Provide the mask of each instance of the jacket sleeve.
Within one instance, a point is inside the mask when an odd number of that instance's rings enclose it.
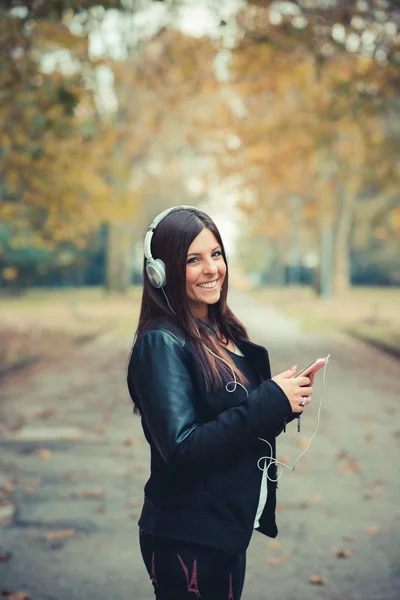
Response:
[[[285,419],[284,424],[279,427],[275,434],[275,437],[277,437],[284,431],[285,427],[285,425],[287,425],[295,419],[303,414],[303,411],[299,413],[290,412],[292,413]]]
[[[265,381],[238,406],[224,411],[213,421],[202,423],[198,422],[195,408],[196,394],[182,343],[170,333],[162,330],[153,330],[145,333],[137,340],[133,350],[128,376],[139,401],[142,415],[156,447],[166,462],[180,467],[222,463],[232,460],[233,456],[242,453],[257,436],[274,436],[279,426],[291,413],[291,407],[287,397],[278,385],[271,380]]]

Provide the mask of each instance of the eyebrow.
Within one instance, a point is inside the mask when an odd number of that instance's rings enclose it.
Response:
[[[202,254],[200,253],[191,253],[187,255],[188,257],[191,256],[199,256]],[[212,249],[211,253],[215,251],[219,248],[221,248],[221,246],[220,245],[216,246],[216,247]]]

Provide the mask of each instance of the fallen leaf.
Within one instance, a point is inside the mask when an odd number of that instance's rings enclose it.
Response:
[[[282,504],[277,504],[276,509],[277,512],[283,512],[287,510],[287,506]]]
[[[7,552],[5,553],[0,553],[0,562],[7,562],[11,559],[12,555],[12,553]]]
[[[38,448],[35,452],[36,455],[45,460],[49,459],[52,455],[52,451],[46,448]]]
[[[357,538],[357,536],[351,535],[345,535],[344,537],[343,535],[343,540],[349,542],[355,541]]]
[[[128,438],[124,440],[123,444],[126,446],[135,446],[139,444],[139,441],[135,438]]]
[[[309,438],[304,436],[299,436],[301,437],[296,437],[296,444],[300,447],[306,447],[309,443]]]
[[[270,540],[269,542],[268,540],[267,546],[272,549],[280,549],[281,547],[281,543],[275,540]]]
[[[76,475],[74,473],[70,472],[66,473],[65,473],[63,477],[65,481],[74,481],[76,479]]]
[[[121,445],[118,445],[113,448],[113,452],[117,454],[121,454],[125,452],[125,447]]]
[[[305,500],[300,503],[300,507],[305,509],[308,508],[309,508],[310,504],[308,501]]]
[[[362,413],[358,415],[358,418],[363,421],[368,422],[376,420],[376,418],[374,414],[368,413]]]
[[[39,418],[44,419],[48,419],[55,416],[56,414],[56,410],[53,408],[49,408],[47,409],[46,409],[41,413],[38,416]]]
[[[313,584],[320,585],[325,585],[328,583],[327,579],[321,576],[317,575],[311,575],[310,577],[309,575],[308,581]]]
[[[385,482],[383,481],[375,481],[371,487],[372,491],[376,492],[380,492],[384,486],[385,484]]]
[[[371,535],[375,535],[379,533],[380,531],[381,530],[377,527],[375,526],[371,526],[366,529],[366,533],[367,533]]]
[[[128,500],[128,504],[132,506],[138,506],[142,504],[142,500],[140,497],[136,496],[133,497],[132,497]]]
[[[357,460],[353,458],[349,458],[347,461],[346,465],[339,467],[339,471],[345,474],[350,474],[359,473],[361,472],[361,468]]]
[[[269,565],[273,565],[273,566],[281,564],[285,562],[289,559],[289,556],[282,556],[280,557],[270,557],[265,559],[265,563]]]
[[[82,497],[89,498],[101,498],[105,496],[105,492],[103,490],[99,489],[91,489],[84,491],[81,495]]]
[[[334,549],[333,552],[338,558],[348,558],[352,556],[353,555],[353,551],[349,549]]]
[[[4,494],[8,494],[12,492],[14,490],[14,486],[11,482],[10,480],[2,485],[1,490]]]
[[[42,536],[46,539],[50,541],[56,540],[60,540],[65,539],[71,537],[77,533],[74,529],[65,529],[63,530],[56,530],[49,532],[46,533]]]
[[[106,507],[104,505],[100,505],[95,508],[95,512],[101,514],[101,513],[105,513]]]
[[[13,591],[8,589],[4,589],[1,593],[4,598],[8,600],[29,600],[30,596],[28,593],[20,591]]]
[[[344,460],[342,459],[347,458],[347,452],[342,450],[343,451],[341,451],[336,455],[336,459],[339,460]]]
[[[371,491],[368,491],[363,494],[363,498],[364,500],[368,500],[372,499],[373,495]]]

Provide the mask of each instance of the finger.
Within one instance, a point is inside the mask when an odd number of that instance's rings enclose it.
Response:
[[[311,397],[307,396],[303,396],[301,400],[299,405],[302,407],[303,407],[311,402]]]
[[[313,388],[311,387],[300,387],[297,393],[302,396],[311,396],[313,391]]]
[[[314,382],[314,378],[315,374],[313,374],[309,376],[310,382],[312,386]]]
[[[310,378],[307,376],[302,376],[297,378],[296,377],[296,382],[297,382],[299,386],[309,386],[311,382]]]
[[[286,378],[291,378],[294,376],[296,368],[296,365],[281,373],[276,376],[278,378],[283,378],[288,379]]]

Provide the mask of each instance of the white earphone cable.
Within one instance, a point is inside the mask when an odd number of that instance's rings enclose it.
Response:
[[[223,362],[229,367],[232,372],[233,376],[233,381],[228,382],[225,386],[226,391],[230,393],[231,393],[236,391],[236,387],[238,386],[242,387],[245,391],[248,398],[249,393],[248,392],[248,391],[244,385],[237,381],[235,373],[231,366],[228,362],[221,357],[211,351],[208,347],[203,344],[204,348],[211,354]],[[227,387],[231,384],[235,385],[234,386],[231,390]]]
[[[306,447],[300,455],[296,459],[292,467],[276,459],[273,455],[273,450],[269,441],[259,437],[257,438],[268,445],[270,449],[270,456],[264,456],[257,460],[257,465],[260,470],[266,473],[267,478],[272,482],[277,482],[283,474],[283,466],[291,471],[294,471],[298,461],[306,452],[310,446],[320,426],[320,417],[322,405],[324,397],[326,382],[326,368],[331,355],[330,354],[326,357],[326,361],[323,372],[323,388],[320,402],[317,414],[317,425]],[[235,392],[237,387],[238,386],[242,387],[246,393],[246,397],[249,397],[249,392],[244,385],[237,381],[235,372],[227,361],[213,352],[203,343],[203,347],[212,355],[226,364],[232,372],[233,380],[228,382],[225,386],[226,391],[229,393]],[[268,473],[269,469],[273,464],[277,465],[277,475],[276,479],[270,478]],[[176,314],[172,308],[163,287],[162,286],[162,291],[165,297],[169,307],[174,314]],[[260,466],[260,461],[264,461],[264,467]],[[199,330],[197,330],[199,337],[201,337]],[[228,387],[233,383],[233,388]],[[270,461],[268,465],[268,460]]]
[[[161,287],[161,289],[166,299],[168,305],[171,311],[176,315],[176,313],[172,308],[170,304],[169,300],[164,289],[164,287]]]
[[[271,445],[268,441],[264,439],[259,437],[258,439],[264,442],[269,446],[270,450],[271,456],[264,456],[259,459],[257,463],[259,469],[263,471],[267,468],[267,477],[271,481],[278,481],[282,475],[283,471],[283,466],[291,471],[294,471],[297,463],[300,459],[306,452],[310,446],[319,428],[320,424],[320,417],[322,405],[324,397],[326,382],[326,368],[329,361],[331,355],[329,354],[326,358],[326,362],[324,367],[323,376],[323,388],[317,414],[317,424],[315,429],[306,447],[300,455],[296,459],[292,467],[278,460],[272,456],[273,453]],[[273,480],[268,476],[268,470],[272,464],[277,464],[277,478]],[[260,467],[260,461],[265,460],[264,467]],[[270,460],[270,464],[266,467],[267,462],[268,458]]]
[[[278,481],[282,475],[284,467],[294,472],[297,463],[309,448],[319,428],[321,410],[324,396],[326,381],[326,368],[329,361],[330,355],[328,355],[325,363],[323,374],[323,389],[317,415],[317,425],[306,447],[303,451],[297,458],[292,467],[277,460],[273,455],[273,450],[271,444],[266,440],[260,437],[258,439],[266,443],[270,449],[270,456],[263,456],[257,461],[257,465],[260,470],[264,472],[266,469],[267,477],[272,483]],[[233,380],[226,384],[225,389],[230,393],[235,391],[238,385],[244,389],[246,393],[246,397],[250,396],[245,386],[238,382],[234,371],[229,363],[214,353],[203,344],[204,348],[211,354],[225,363],[229,367],[232,372]],[[277,479],[272,479],[268,473],[269,469],[273,464],[277,465]],[[265,461],[263,467],[259,466],[261,461]],[[233,384],[233,388],[229,389],[230,384]],[[269,460],[269,464],[266,462]]]

